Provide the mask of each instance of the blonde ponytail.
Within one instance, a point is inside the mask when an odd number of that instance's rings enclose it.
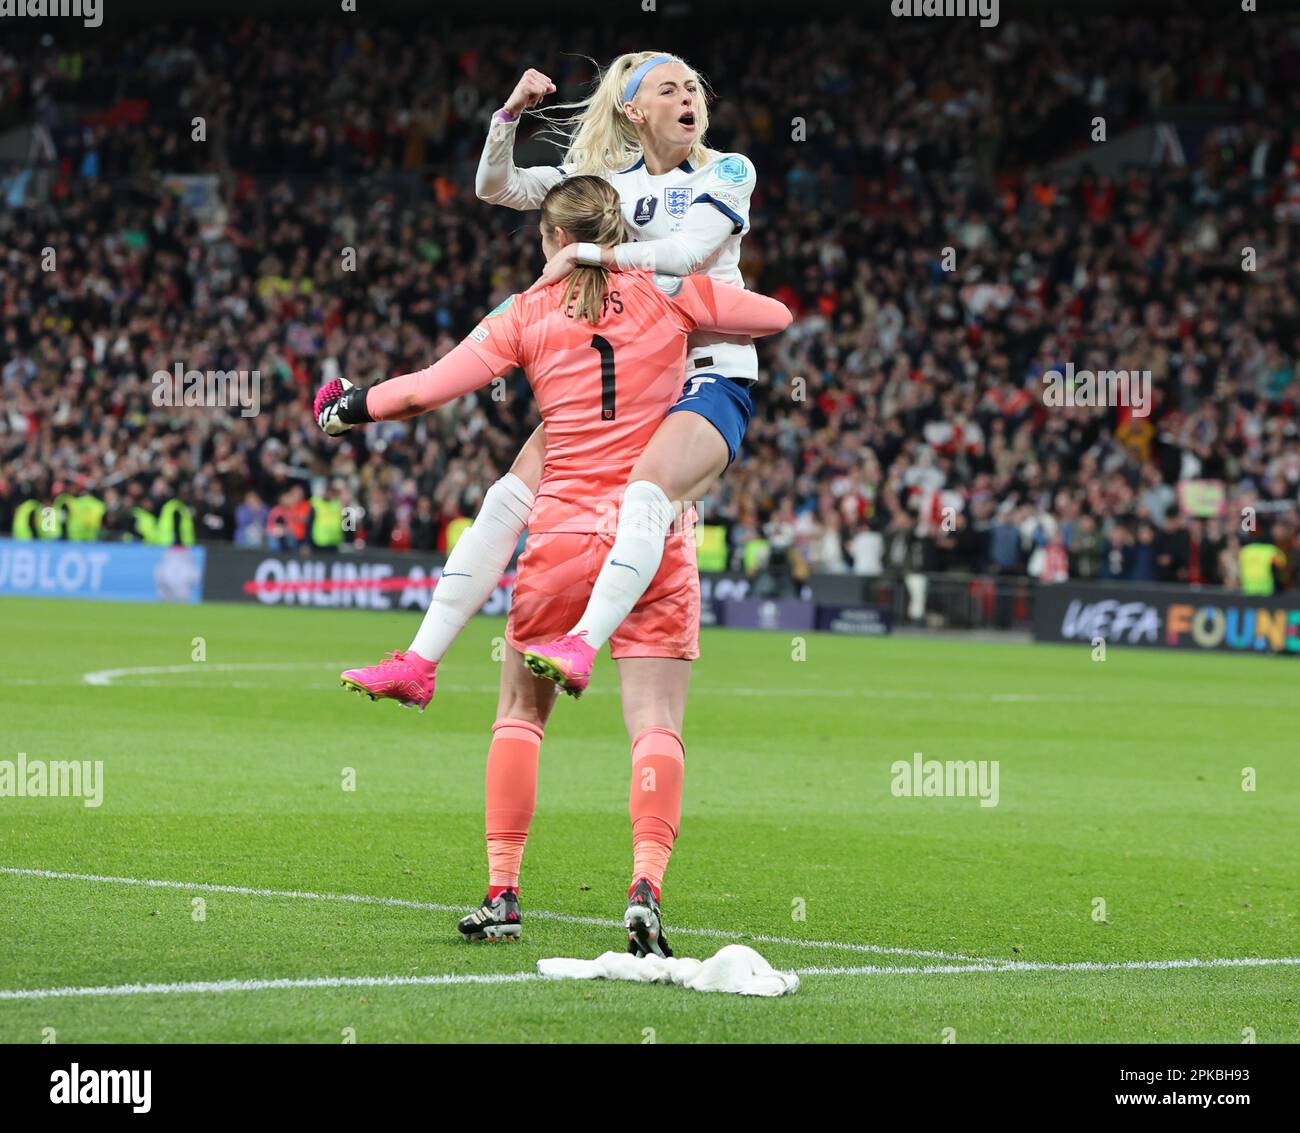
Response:
[[[598,77],[595,88],[588,97],[576,102],[557,105],[532,112],[549,124],[543,135],[565,148],[563,163],[571,167],[574,173],[599,175],[622,170],[634,164],[641,154],[641,144],[634,128],[623,110],[623,95],[632,72],[649,58],[670,53],[641,51],[621,55],[606,69],[602,70],[593,61]],[[692,73],[702,93],[695,112],[698,129],[697,139],[688,157],[696,168],[704,167],[715,153],[704,144],[708,121],[708,86],[700,75],[679,59]]]
[[[602,247],[613,247],[624,241],[625,225],[617,191],[606,181],[597,176],[569,176],[550,189],[541,203],[541,224],[544,232],[551,232],[557,227],[563,229],[574,241],[594,243]],[[574,319],[584,319],[594,324],[600,322],[609,281],[609,272],[603,266],[579,264],[566,279],[560,303],[561,309],[572,306]]]

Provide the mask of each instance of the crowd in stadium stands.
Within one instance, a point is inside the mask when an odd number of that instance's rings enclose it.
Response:
[[[1006,21],[990,36],[945,21],[710,30],[687,55],[715,85],[710,141],[751,156],[760,176],[741,264],[750,286],[781,298],[797,315],[790,331],[759,346],[763,377],[744,453],[699,510],[727,534],[706,565],[875,575],[941,571],[1238,585],[1241,545],[1272,540],[1282,585],[1300,586],[1300,238],[1300,46],[1294,28],[1240,16],[1221,23],[1095,17],[1086,25]],[[541,266],[530,218],[477,201],[471,177],[488,118],[527,65],[546,69],[570,98],[592,77],[588,61],[643,46],[597,31],[373,28],[346,19],[291,29],[256,23],[0,49],[0,111],[36,122],[29,163],[2,187],[10,202],[0,216],[0,532],[32,537],[224,540],[281,550],[324,545],[443,550],[538,420],[521,374],[501,399],[484,393],[422,419],[324,438],[308,414],[313,388],[333,375],[365,383],[419,368],[452,347],[500,298],[531,283]],[[1123,176],[1047,173],[1049,163],[1090,146],[1096,116],[1111,134],[1189,104],[1218,122],[1186,160],[1132,166]],[[1079,369],[1151,372],[1153,411],[1046,405],[1042,375],[1071,361]],[[179,391],[152,378],[175,369],[257,372],[257,408],[159,404]],[[198,215],[155,174],[218,174],[215,214]],[[1187,492],[1210,501],[1199,519],[1181,506]]]

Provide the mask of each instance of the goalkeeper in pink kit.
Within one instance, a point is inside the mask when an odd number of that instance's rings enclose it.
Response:
[[[546,670],[563,660],[529,651],[529,643],[562,637],[584,605],[612,543],[618,502],[629,472],[680,391],[688,335],[700,329],[759,338],[787,327],[791,313],[778,301],[702,276],[668,277],[582,265],[559,282],[510,297],[435,366],[360,390],[335,381],[318,391],[315,412],[324,431],[336,434],[359,423],[415,416],[488,384],[494,378],[522,366],[534,391],[547,435],[546,463],[531,511],[509,619],[498,709],[488,756],[486,816],[489,886],[483,905],[459,924],[469,939],[507,939],[520,935],[519,876],[523,850],[535,806],[540,744],[564,674]],[[630,953],[671,955],[661,927],[660,890],[680,821],[684,752],[681,735],[691,662],[698,655],[699,589],[693,534],[689,526],[668,538],[648,587],[609,642],[619,669],[625,723],[632,742],[633,873],[626,916]],[[574,240],[611,247],[623,240],[624,224],[617,192],[601,178],[575,175],[549,190],[541,206],[542,244],[548,258]]]

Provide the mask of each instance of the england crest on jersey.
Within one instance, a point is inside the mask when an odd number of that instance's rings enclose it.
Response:
[[[665,189],[664,194],[666,209],[671,216],[679,218],[685,216],[692,202],[694,192],[692,188],[677,187]]]

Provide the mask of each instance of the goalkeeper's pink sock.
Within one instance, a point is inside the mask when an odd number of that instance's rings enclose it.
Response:
[[[518,891],[521,862],[531,821],[535,811],[540,745],[544,733],[542,728],[528,721],[504,718],[495,721],[487,759],[485,820],[487,853],[489,866],[489,900],[494,900],[506,887]]]
[[[658,901],[667,866],[680,825],[684,772],[684,747],[681,735],[669,728],[653,727],[638,733],[632,745],[632,777],[629,799],[629,814],[632,821],[633,841],[633,888],[640,877],[648,880]]]
[[[516,548],[534,502],[534,494],[525,483],[512,473],[506,473],[488,489],[475,520],[462,534],[449,555],[418,631],[410,647],[419,656],[435,663],[439,661],[468,621],[484,604],[494,591]]]

